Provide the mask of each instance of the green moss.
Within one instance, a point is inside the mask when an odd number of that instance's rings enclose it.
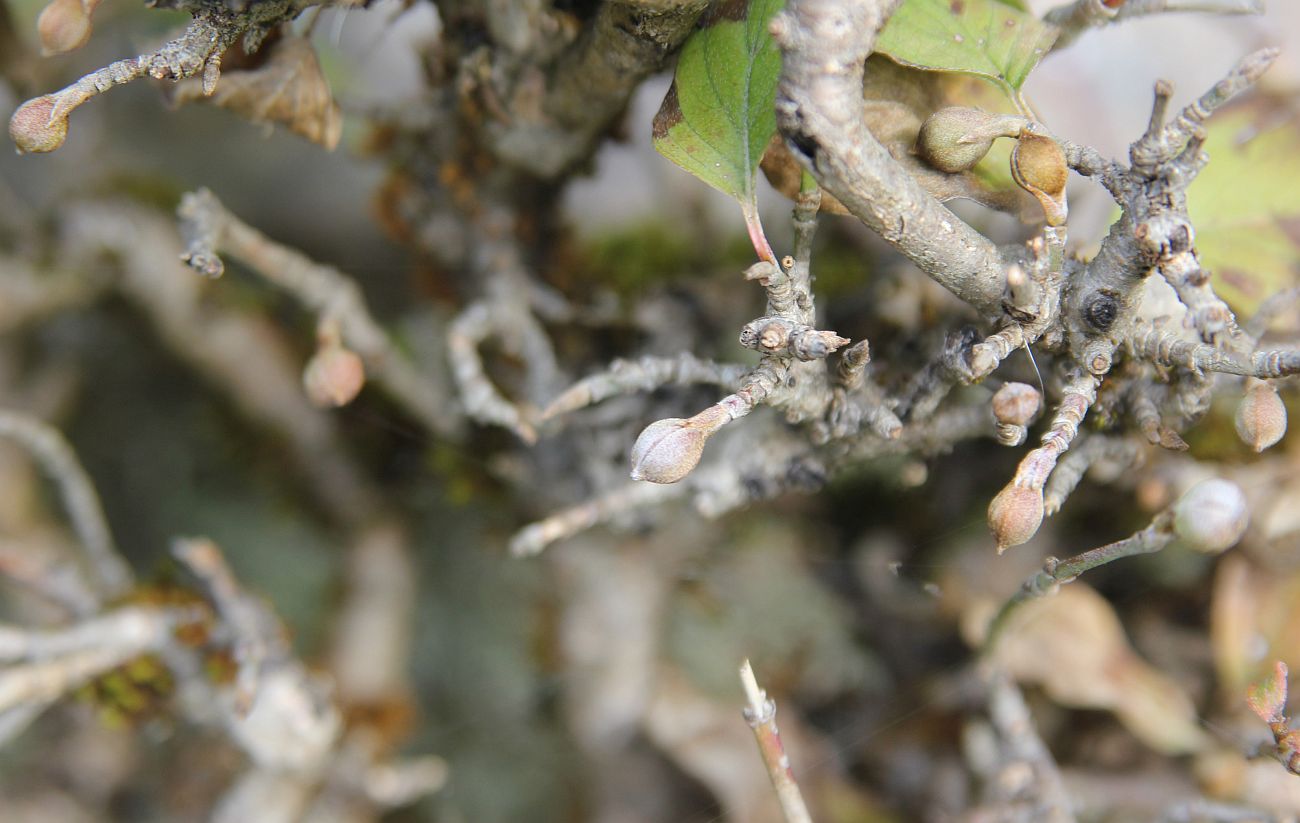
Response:
[[[609,287],[621,294],[634,295],[664,283],[727,269],[738,272],[754,261],[754,252],[746,237],[739,233],[723,238],[704,241],[693,233],[684,233],[663,223],[651,222],[627,226],[596,237],[579,249],[573,276],[580,280]]]

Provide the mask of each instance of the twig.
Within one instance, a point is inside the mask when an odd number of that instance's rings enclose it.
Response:
[[[1070,45],[1083,33],[1088,30],[1130,18],[1168,12],[1198,12],[1234,15],[1239,14],[1261,14],[1264,10],[1263,0],[1125,0],[1116,7],[1098,0],[1076,0],[1071,3],[1049,10],[1044,16],[1044,20],[1061,28],[1061,34],[1054,45],[1057,50]]]
[[[1020,691],[1004,671],[993,672],[989,686],[989,712],[994,728],[998,731],[1009,759],[1015,762],[1029,765],[1035,774],[1030,786],[1037,801],[1033,819],[1047,823],[1073,823],[1075,819],[1072,802],[1065,789],[1059,769],[1051,753],[1035,729],[1029,710]]]
[[[1044,515],[1050,517],[1058,511],[1090,468],[1102,460],[1119,460],[1126,469],[1138,458],[1139,452],[1136,444],[1128,438],[1093,434],[1077,447],[1066,453],[1049,479],[1044,489]]]
[[[1277,350],[1255,351],[1246,356],[1221,350],[1211,345],[1187,340],[1176,331],[1163,329],[1148,323],[1136,324],[1124,342],[1131,354],[1159,365],[1185,368],[1193,373],[1216,372],[1263,379],[1284,377],[1300,373],[1300,350]]]
[[[1199,133],[1201,125],[1215,111],[1252,86],[1272,64],[1280,52],[1277,48],[1265,48],[1253,52],[1245,57],[1219,82],[1195,101],[1182,109],[1168,124],[1161,123],[1165,107],[1172,89],[1166,85],[1159,87],[1150,128],[1131,148],[1130,155],[1135,171],[1149,173],[1159,166],[1172,161],[1182,152],[1189,139]]]
[[[96,613],[102,601],[96,586],[86,578],[85,569],[79,564],[64,556],[64,552],[50,552],[47,547],[38,548],[20,541],[0,540],[0,573],[19,584],[26,590],[37,594],[65,608],[70,614],[83,617]]]
[[[101,597],[109,601],[124,594],[133,586],[134,577],[129,567],[116,549],[94,485],[67,442],[57,430],[42,421],[16,411],[0,409],[0,435],[15,440],[37,460],[43,469],[56,482],[63,504],[94,571]]]
[[[231,214],[208,188],[183,195],[178,211],[187,247],[182,259],[204,275],[218,277],[225,270],[218,253],[225,252],[242,261],[269,282],[287,292],[318,317],[337,318],[344,342],[362,357],[368,374],[399,404],[436,435],[447,436],[455,431],[455,418],[444,399],[445,392],[403,355],[371,314],[356,281],[332,267],[314,261],[295,250],[272,240]]]
[[[448,327],[447,338],[453,376],[457,384],[461,401],[469,417],[482,422],[499,425],[509,429],[527,444],[536,443],[537,437],[536,430],[520,407],[506,399],[486,375],[478,346],[490,337],[493,331],[491,303],[479,301],[469,305]]]
[[[1269,326],[1276,317],[1293,308],[1300,302],[1300,287],[1293,287],[1274,294],[1263,301],[1255,313],[1245,325],[1244,331],[1252,340],[1258,342],[1267,332]]]
[[[290,772],[274,771],[256,768],[245,771],[220,799],[212,814],[211,823],[243,823],[252,819],[268,823],[299,823],[316,788],[311,778]]]
[[[1179,803],[1167,809],[1161,819],[1161,823],[1262,823],[1266,821],[1280,821],[1281,819],[1268,812],[1244,806],[1238,806],[1201,799]]]
[[[0,669],[0,713],[28,704],[44,706],[98,675],[149,652],[155,652],[174,641],[174,632],[180,626],[197,618],[198,614],[194,609],[126,607],[63,630],[36,631],[7,627],[3,629],[4,658],[22,663]]]
[[[597,143],[624,110],[633,93],[645,79],[661,69],[680,43],[689,35],[708,1],[702,0],[627,0],[601,3],[593,18],[579,37],[556,61],[541,99],[512,110],[509,122],[489,123],[487,132],[496,154],[510,164],[541,178],[556,179],[590,156]]]
[[[1169,545],[1174,539],[1172,510],[1166,509],[1157,515],[1148,526],[1125,539],[1090,550],[1063,562],[1050,556],[1045,562],[1043,569],[1026,579],[1018,592],[1003,605],[991,623],[983,647],[986,653],[993,648],[1015,609],[1023,603],[1053,593],[1062,585],[1070,583],[1083,573],[1122,558],[1157,552]]]
[[[379,506],[379,499],[340,446],[334,419],[311,404],[304,393],[298,364],[292,362],[276,334],[264,323],[243,314],[214,307],[200,292],[203,281],[189,275],[179,261],[183,251],[173,222],[131,204],[116,202],[78,204],[62,214],[62,247],[69,254],[67,265],[84,267],[110,250],[121,263],[121,275],[116,279],[118,290],[148,318],[165,346],[200,375],[215,384],[245,417],[286,443],[301,477],[331,515],[344,522],[362,522]]]
[[[11,122],[11,133],[19,142],[19,150],[52,151],[62,143],[62,135],[53,143],[26,142],[20,133],[15,133],[14,125],[24,118],[24,110],[37,107],[47,115],[48,123],[34,124],[41,128],[57,129],[59,123],[66,134],[66,120],[74,109],[99,94],[144,77],[176,80],[201,75],[205,95],[214,92],[219,78],[222,55],[243,35],[250,52],[254,51],[269,28],[297,14],[299,7],[288,0],[251,3],[244,12],[237,12],[223,4],[193,4],[194,18],[180,37],[168,42],[152,53],[116,61],[81,78],[65,88],[28,102],[16,112]]]
[[[238,671],[235,688],[236,711],[246,714],[252,706],[261,683],[264,666],[288,660],[290,651],[286,634],[278,619],[264,603],[244,592],[215,543],[205,539],[179,539],[173,544],[172,553],[186,568],[203,582],[223,625],[231,632]]]
[[[615,489],[592,499],[555,513],[518,531],[511,539],[509,545],[511,554],[517,557],[534,556],[551,544],[570,537],[624,513],[659,504],[686,495],[691,489],[687,485],[634,482]]]
[[[612,397],[633,392],[649,392],[665,386],[702,384],[734,389],[752,367],[746,365],[719,363],[698,358],[689,352],[683,352],[674,357],[645,356],[634,360],[614,360],[606,370],[582,379],[567,389],[548,405],[541,415],[541,419],[545,420],[601,402]]]
[[[865,64],[878,33],[901,0],[793,0],[773,21],[770,29],[784,56],[776,100],[778,126],[795,156],[805,163],[822,188],[935,280],[987,316],[1000,316],[1005,279],[1002,260],[995,246],[927,193],[870,132],[860,114]]]
[[[775,721],[776,705],[757,684],[750,662],[746,659],[740,667],[740,677],[748,705],[743,710],[744,718],[753,731],[762,758],[777,795],[783,815],[787,823],[811,823],[811,819],[794,776]]]

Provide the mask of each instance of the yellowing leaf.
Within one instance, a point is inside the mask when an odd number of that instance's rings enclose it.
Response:
[[[1215,288],[1238,312],[1252,313],[1267,296],[1297,283],[1296,268],[1300,263],[1300,242],[1284,228],[1285,222],[1300,220],[1300,128],[1294,121],[1266,127],[1256,134],[1251,109],[1238,109],[1211,121],[1205,149],[1212,160],[1188,189],[1188,209],[1196,234],[1196,242],[1203,266],[1213,273]]]
[[[959,72],[977,75],[993,81],[1014,98],[1030,72],[1050,49],[1059,34],[1057,29],[1008,3],[995,0],[905,0],[880,34],[876,50],[903,64],[925,69]]]

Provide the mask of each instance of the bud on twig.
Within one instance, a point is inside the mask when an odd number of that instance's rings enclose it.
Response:
[[[689,419],[669,418],[653,422],[641,432],[632,448],[631,457],[633,479],[665,484],[678,482],[691,472],[699,462],[706,441],[716,431],[732,419],[723,407],[715,405]]]
[[[354,352],[346,348],[336,340],[323,342],[306,366],[303,376],[304,387],[311,402],[321,408],[340,407],[352,401],[359,393],[365,382],[365,369],[361,358]]]
[[[957,173],[969,170],[987,154],[995,137],[1014,137],[1026,123],[1023,117],[1010,115],[993,115],[979,109],[964,107],[948,107],[931,114],[922,125],[917,138],[917,150],[921,157],[935,169],[948,173]]]
[[[1015,446],[1024,442],[1027,434],[1026,426],[1037,416],[1041,405],[1041,396],[1038,390],[1026,384],[1015,382],[1007,382],[997,391],[992,399],[992,409],[996,421],[999,442],[1004,445]]]
[[[1011,170],[1016,183],[1037,198],[1044,211],[1049,226],[1064,226],[1067,214],[1067,205],[1065,191],[1068,178],[1068,166],[1065,154],[1056,140],[1035,130],[1035,126],[1029,125],[1021,133],[1011,157]]]
[[[991,502],[988,509],[988,523],[997,543],[997,551],[1000,555],[1009,547],[1023,544],[1032,538],[1040,526],[1044,516],[1044,500],[1042,490],[1018,485],[1013,482],[1004,488]]]
[[[66,117],[51,119],[56,100],[54,95],[45,95],[29,101],[18,108],[12,116],[9,125],[9,134],[20,153],[41,153],[52,152],[61,146],[66,139],[68,124]]]
[[[1261,452],[1275,444],[1285,435],[1287,427],[1287,411],[1274,386],[1266,382],[1255,382],[1247,391],[1237,409],[1235,419],[1236,430],[1241,440],[1257,452]]]
[[[1241,539],[1248,525],[1249,513],[1244,494],[1236,484],[1222,479],[1210,479],[1195,485],[1174,504],[1174,533],[1193,549],[1210,554],[1220,553],[1234,545]]]

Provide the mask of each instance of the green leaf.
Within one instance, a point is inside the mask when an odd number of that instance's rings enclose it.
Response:
[[[1027,76],[1049,50],[1059,34],[1058,29],[1017,8],[1018,3],[1001,0],[905,0],[880,34],[876,50],[905,65],[926,69],[968,73],[986,78],[997,84],[1011,97],[1016,97]]]
[[[712,8],[681,49],[674,80],[652,125],[655,150],[687,171],[740,202],[756,246],[767,247],[757,221],[755,186],[759,162],[776,128],[774,106],[775,90],[780,70],[780,53],[767,30],[771,17],[781,8],[784,0],[726,0]]]
[[[1294,232],[1300,221],[1300,129],[1293,122],[1275,125],[1257,133],[1253,115],[1261,112],[1246,107],[1212,120],[1204,149],[1212,159],[1188,190],[1188,209],[1196,234],[1196,246],[1204,268],[1213,273],[1215,289],[1236,311],[1249,314],[1268,296],[1297,283],[1297,267],[1300,263],[1300,233]]]

